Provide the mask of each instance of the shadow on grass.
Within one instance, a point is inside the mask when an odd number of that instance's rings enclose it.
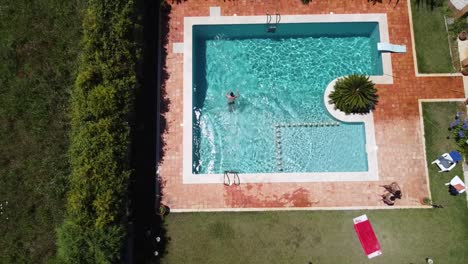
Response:
[[[428,9],[433,10],[437,7],[439,7],[443,5],[443,1],[439,0],[414,0],[417,7],[420,8],[430,8]]]
[[[158,165],[164,158],[164,142],[162,136],[166,129],[166,122],[164,115],[168,110],[170,103],[166,96],[165,83],[169,76],[165,69],[166,51],[161,47],[165,47],[168,41],[167,37],[169,28],[168,26],[170,9],[170,5],[160,5],[159,1],[150,1],[138,0],[138,6],[137,15],[139,16],[142,29],[139,33],[138,41],[141,48],[141,55],[137,71],[140,85],[137,89],[135,103],[135,113],[132,137],[132,165],[134,169],[134,174],[130,186],[128,236],[126,248],[125,263],[159,263],[160,258],[164,255],[167,243],[166,232],[163,226],[163,219],[157,214],[162,194],[161,186],[156,169]]]

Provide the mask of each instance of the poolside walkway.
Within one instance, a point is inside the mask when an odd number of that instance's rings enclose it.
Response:
[[[404,195],[402,200],[398,200],[396,206],[420,206],[422,198],[428,196],[428,189],[425,168],[426,164],[424,155],[418,105],[418,99],[447,98],[465,98],[462,77],[416,77],[413,59],[409,17],[406,0],[401,0],[396,7],[394,1],[374,5],[366,0],[311,1],[310,5],[303,5],[300,0],[243,0],[233,1],[205,0],[187,0],[177,4],[175,0],[170,15],[166,65],[168,77],[165,83],[166,98],[169,102],[169,110],[165,114],[167,129],[163,136],[165,147],[163,161],[159,167],[163,185],[163,203],[174,209],[186,209],[195,210],[241,208],[334,207],[373,207],[382,206],[378,195],[384,191],[379,185],[397,181],[402,189]],[[183,53],[173,53],[173,43],[183,42],[183,17],[188,16],[209,16],[209,6],[221,6],[221,15],[264,15],[268,9],[271,13],[278,12],[282,15],[344,13],[387,13],[388,19],[390,42],[407,45],[408,53],[392,55],[394,85],[378,85],[380,100],[374,114],[376,140],[378,147],[378,160],[380,181],[355,182],[278,183],[244,184],[228,187],[221,184],[182,184],[182,153],[183,93]]]

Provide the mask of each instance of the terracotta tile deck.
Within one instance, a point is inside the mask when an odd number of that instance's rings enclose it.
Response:
[[[442,98],[464,98],[462,77],[415,77],[407,0],[401,0],[397,6],[387,3],[373,5],[366,0],[315,0],[308,5],[304,5],[298,0],[245,0],[231,1],[209,0],[189,0],[180,4],[173,4],[171,12],[167,62],[167,71],[170,77],[166,82],[167,97],[170,102],[169,111],[165,114],[168,129],[164,136],[166,146],[164,159],[160,167],[160,173],[163,184],[163,202],[174,209],[270,208],[275,207],[340,207],[363,206],[375,207],[383,205],[378,195],[384,191],[379,185],[397,181],[401,186],[404,196],[394,208],[401,206],[418,206],[422,198],[428,195],[423,147],[418,106],[418,99]],[[182,184],[182,147],[183,93],[183,54],[172,54],[172,42],[183,42],[183,17],[188,16],[209,16],[209,6],[221,6],[221,15],[264,15],[268,10],[286,15],[302,14],[355,13],[387,13],[388,19],[390,42],[407,45],[408,52],[404,54],[392,54],[394,85],[378,85],[380,99],[379,104],[374,114],[380,181],[366,182],[283,183],[245,184],[227,187],[221,184],[202,184],[186,185]]]

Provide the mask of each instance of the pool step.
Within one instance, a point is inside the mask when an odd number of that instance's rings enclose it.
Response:
[[[278,171],[282,172],[282,167],[281,148],[281,127],[277,126],[275,126],[275,133],[276,157],[277,167]]]
[[[282,157],[281,152],[282,154],[281,133],[281,128],[296,127],[325,127],[338,126],[341,124],[338,122],[317,122],[313,123],[281,123],[275,124],[275,136],[276,154],[276,158],[277,168],[279,172],[283,171],[282,164]]]
[[[285,127],[318,127],[335,126],[339,126],[340,124],[340,122],[317,122],[313,123],[281,123],[275,124],[275,127],[280,127],[278,128]]]

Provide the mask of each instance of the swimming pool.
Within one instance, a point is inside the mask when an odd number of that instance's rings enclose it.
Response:
[[[354,73],[370,75],[382,75],[384,71],[381,54],[375,48],[380,40],[379,23],[372,21],[348,23],[338,22],[316,23],[280,23],[275,33],[267,33],[265,24],[209,25],[194,25],[192,29],[192,50],[191,125],[184,120],[184,140],[188,124],[191,129],[191,157],[190,174],[195,175],[220,175],[226,170],[234,170],[244,174],[276,174],[287,175],[291,173],[369,173],[365,123],[361,122],[348,123],[336,119],[326,110],[323,97],[326,86],[336,78]],[[225,95],[230,90],[239,91],[241,95],[236,101],[234,109],[230,112]],[[184,150],[184,170],[187,167]]]

